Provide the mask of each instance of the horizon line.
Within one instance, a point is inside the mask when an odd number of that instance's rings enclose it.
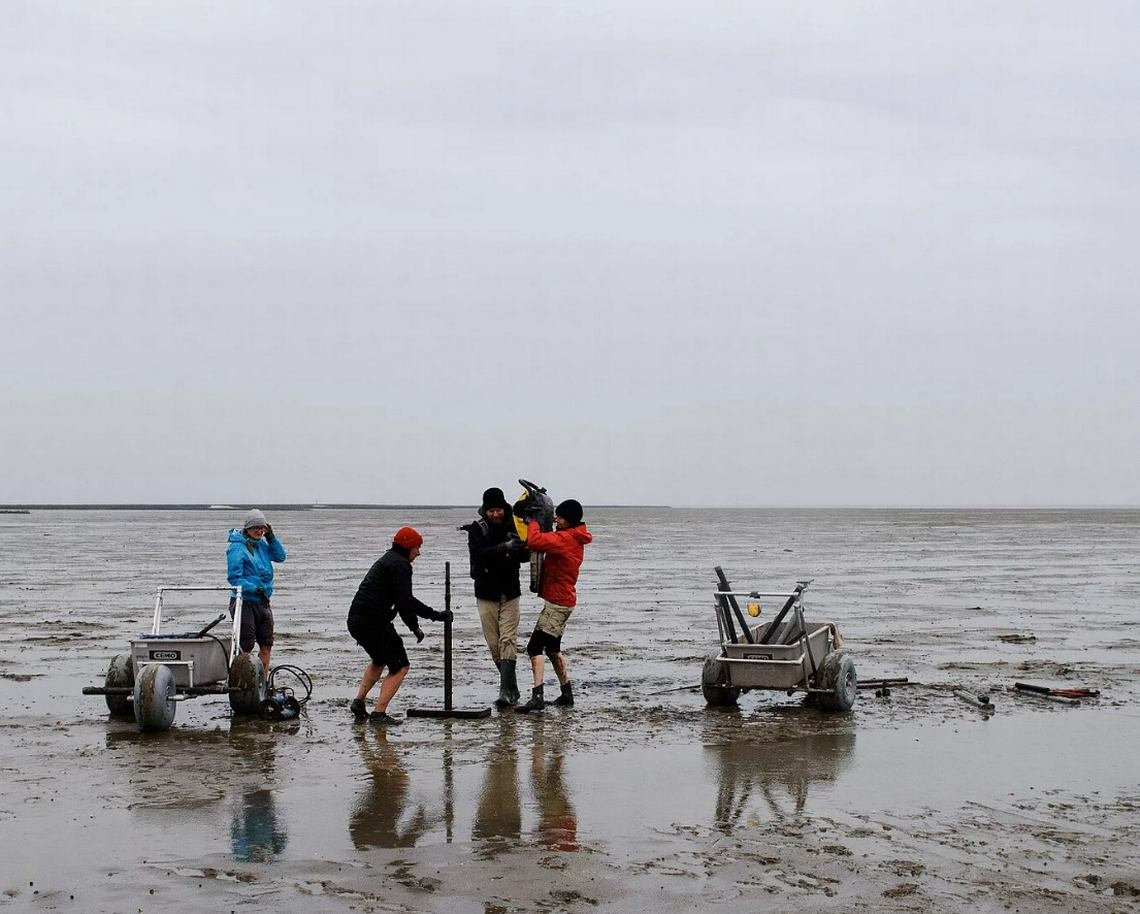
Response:
[[[835,504],[688,504],[601,503],[584,505],[596,509],[615,509],[619,508],[693,510],[1139,510],[1140,505],[1126,504],[1057,503],[1051,504]],[[128,503],[77,502],[73,503],[22,503],[0,504],[0,512],[44,510],[169,510],[237,511],[248,510],[247,506],[224,503],[150,502]],[[472,504],[438,503],[330,503],[250,502],[263,509],[288,511],[353,510],[455,510],[472,508]]]

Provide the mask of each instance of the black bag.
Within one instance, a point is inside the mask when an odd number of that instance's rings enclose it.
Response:
[[[470,531],[477,525],[480,529],[485,537],[489,540],[490,533],[489,526],[484,518],[480,518],[471,524],[458,528],[461,530]],[[476,579],[476,566],[473,552],[469,549],[469,574],[472,579]]]

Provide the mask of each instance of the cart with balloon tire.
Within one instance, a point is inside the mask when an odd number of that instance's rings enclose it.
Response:
[[[285,709],[291,713],[300,712],[300,704],[289,695],[283,701],[267,701],[266,673],[259,656],[239,651],[241,593],[238,587],[234,615],[228,626],[218,627],[230,614],[222,613],[205,626],[189,632],[163,633],[164,595],[174,592],[229,592],[231,587],[200,587],[168,586],[159,588],[155,604],[151,633],[132,638],[128,650],[111,657],[103,685],[83,688],[84,695],[103,695],[111,716],[134,717],[140,731],[164,731],[172,726],[179,702],[211,695],[226,695],[234,714],[246,715],[265,714],[263,706],[271,702],[279,708],[291,701],[296,706]]]
[[[714,606],[720,640],[720,649],[705,660],[701,680],[702,693],[708,705],[716,707],[736,706],[740,694],[756,689],[785,691],[789,695],[801,692],[825,711],[850,712],[857,698],[858,682],[854,662],[846,651],[841,650],[842,640],[835,622],[809,622],[804,615],[803,594],[811,581],[801,581],[789,592],[734,591],[719,565],[715,570],[719,580]],[[753,624],[765,604],[780,607],[770,621]],[[747,600],[747,611],[741,609],[740,600]]]

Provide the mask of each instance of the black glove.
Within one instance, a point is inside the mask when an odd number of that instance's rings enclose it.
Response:
[[[422,630],[422,629],[417,628],[414,633],[416,638],[417,643],[422,642],[426,636]]]
[[[454,617],[452,610],[446,609],[440,613],[440,617],[439,621],[446,622],[452,622]]]

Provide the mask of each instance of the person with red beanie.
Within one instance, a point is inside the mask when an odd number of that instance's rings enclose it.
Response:
[[[555,529],[544,533],[533,516],[528,515],[526,546],[532,552],[546,553],[539,591],[544,604],[527,647],[534,677],[532,696],[527,703],[516,707],[517,712],[525,713],[544,710],[545,705],[543,690],[544,652],[550,659],[561,688],[561,694],[553,703],[567,708],[574,705],[572,688],[561,647],[561,640],[567,622],[576,604],[576,584],[584,557],[584,547],[593,541],[583,521],[583,508],[577,500],[567,499],[555,508]]]
[[[350,607],[347,622],[349,632],[371,658],[350,708],[355,718],[383,725],[395,725],[401,722],[387,714],[387,708],[407,674],[409,663],[404,644],[394,625],[397,614],[420,643],[425,637],[417,618],[444,621],[450,619],[450,610],[438,612],[415,598],[412,591],[412,564],[420,554],[423,537],[411,527],[402,527],[394,536],[391,548],[375,562],[362,581]],[[365,702],[369,691],[380,679],[386,666],[389,672],[383,680],[374,710],[369,714]]]

